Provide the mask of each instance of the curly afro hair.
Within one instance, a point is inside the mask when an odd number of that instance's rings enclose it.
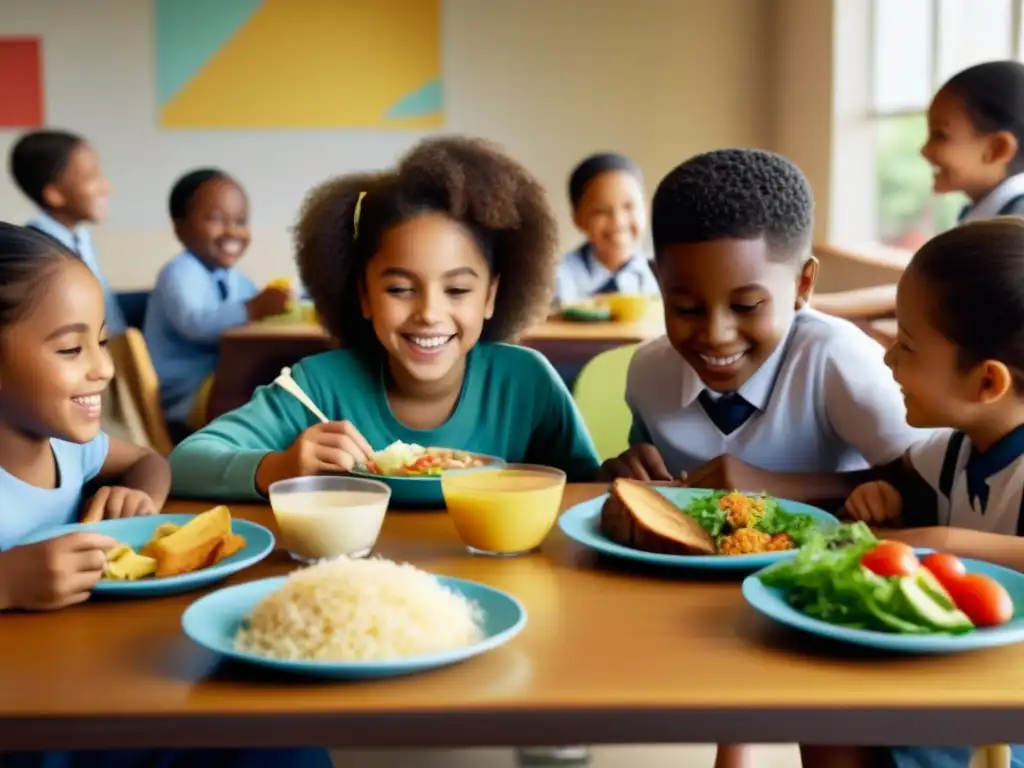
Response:
[[[314,189],[304,203],[296,230],[296,257],[302,281],[310,292],[323,324],[343,345],[368,351],[380,349],[370,321],[362,316],[358,294],[367,263],[379,249],[384,233],[414,216],[442,212],[467,228],[474,235],[494,275],[501,277],[493,317],[483,325],[482,341],[509,341],[545,316],[552,298],[558,259],[557,226],[544,189],[531,174],[491,143],[471,138],[447,137],[427,140],[416,146],[390,172],[351,175],[331,180]],[[353,218],[359,204],[358,238]]]
[[[724,239],[764,239],[773,256],[783,261],[808,256],[813,228],[813,195],[807,179],[797,166],[785,157],[766,151],[747,149],[722,149],[695,156],[668,173],[660,183],[652,201],[651,224],[656,260],[666,246]]]

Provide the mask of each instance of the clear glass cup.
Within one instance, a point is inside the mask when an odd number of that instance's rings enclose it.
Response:
[[[293,559],[305,563],[343,556],[362,558],[370,554],[377,541],[391,496],[391,489],[385,484],[376,480],[338,476],[313,476],[278,481],[270,485],[268,495],[283,545]]]
[[[485,467],[445,472],[440,475],[445,504],[458,534],[471,554],[510,557],[532,552],[540,546],[554,525],[559,515],[566,479],[565,473],[555,468],[525,464],[510,464],[502,467]]]

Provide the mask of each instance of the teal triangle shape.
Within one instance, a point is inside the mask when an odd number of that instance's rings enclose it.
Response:
[[[389,108],[385,114],[387,119],[398,119],[424,116],[441,113],[443,104],[443,95],[442,82],[439,78],[434,80],[405,96]]]
[[[157,93],[160,105],[166,105],[263,5],[264,0],[155,0],[156,60]]]

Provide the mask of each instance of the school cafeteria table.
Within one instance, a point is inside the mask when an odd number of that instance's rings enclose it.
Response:
[[[529,623],[521,635],[502,648],[459,665],[421,675],[378,682],[324,683],[225,665],[181,635],[180,614],[200,593],[137,601],[93,601],[59,612],[0,616],[0,750],[309,745],[364,747],[453,747],[579,743],[798,742],[905,744],[976,744],[1024,742],[1024,645],[945,657],[882,656],[816,640],[775,626],[745,605],[736,579],[715,580],[675,571],[641,569],[600,559],[554,531],[537,554],[509,559],[468,556],[445,514],[395,511],[387,516],[377,553],[439,573],[481,581],[517,595],[529,610]],[[284,574],[292,565],[279,550],[262,564],[235,576],[229,583]],[[272,526],[272,514],[266,506],[232,505],[232,514]],[[602,485],[568,486],[564,500],[568,506],[603,492]],[[171,511],[198,511],[209,505],[170,503]]]
[[[337,345],[320,325],[302,323],[258,322],[230,330],[221,337],[220,356],[208,408],[209,418],[213,419],[247,402],[256,388],[273,380],[284,366],[292,366],[303,357],[330,349]],[[663,314],[659,311],[650,313],[645,321],[630,323],[603,322],[597,323],[583,323],[549,320],[523,336],[519,343],[538,350],[557,366],[580,367],[597,354],[622,345],[638,343],[664,334]]]

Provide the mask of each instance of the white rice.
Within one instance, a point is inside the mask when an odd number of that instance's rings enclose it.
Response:
[[[278,590],[268,595],[256,606],[234,638],[236,649],[264,656],[288,660],[368,661],[396,659],[448,650],[478,642],[483,637],[480,607],[441,584],[434,576],[411,565],[376,558],[359,560],[340,558],[296,570]]]

